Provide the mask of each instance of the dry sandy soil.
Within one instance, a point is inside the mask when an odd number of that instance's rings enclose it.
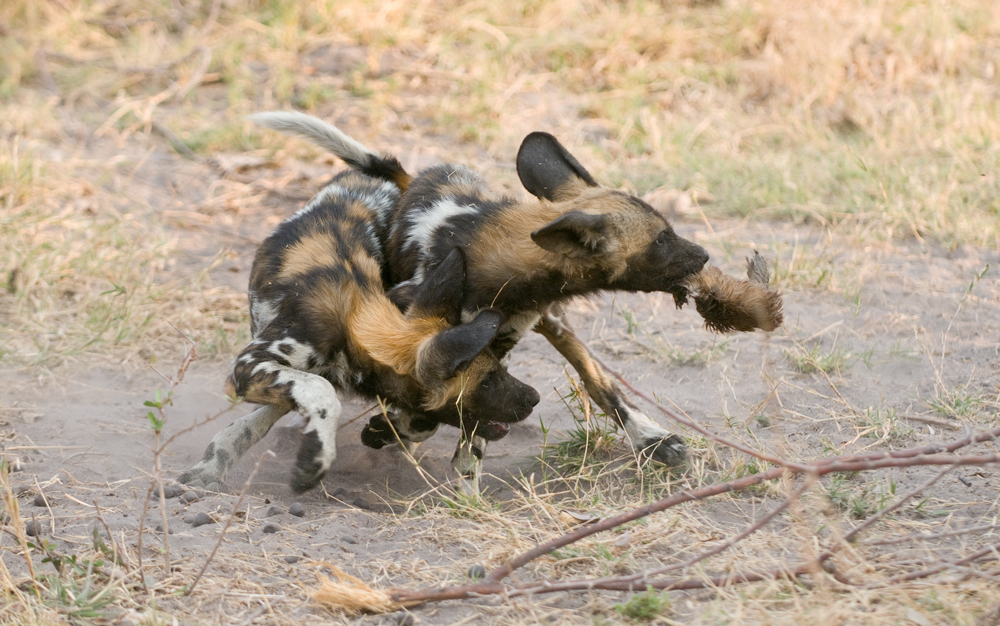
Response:
[[[743,256],[757,248],[775,264],[785,303],[785,327],[776,332],[717,337],[705,331],[692,307],[677,311],[668,295],[608,294],[574,304],[570,318],[592,348],[631,382],[711,428],[786,457],[806,459],[820,455],[937,442],[994,420],[1000,375],[1000,287],[988,277],[968,291],[973,275],[1000,262],[999,253],[965,247],[947,251],[917,242],[894,246],[854,248],[819,228],[778,222],[706,221],[691,211],[676,217],[677,230],[705,246],[728,274],[741,274]],[[369,450],[358,441],[365,402],[346,403],[337,460],[321,488],[297,497],[285,486],[299,431],[279,424],[228,476],[232,490],[239,491],[265,449],[278,455],[263,463],[201,584],[204,592],[189,598],[163,595],[157,609],[186,621],[231,623],[339,619],[306,600],[315,585],[316,562],[329,562],[377,587],[404,586],[429,580],[462,582],[470,565],[496,565],[511,529],[497,526],[493,540],[469,529],[464,514],[449,515],[431,488],[447,482],[456,431],[444,429],[419,449],[420,472],[398,449]],[[199,492],[166,500],[171,572],[161,571],[161,512],[154,502],[142,517],[153,461],[151,432],[143,403],[168,383],[142,363],[80,362],[8,372],[0,385],[3,446],[21,462],[8,481],[19,496],[22,519],[37,522],[42,536],[67,550],[88,544],[92,528],[107,529],[135,566],[139,525],[143,524],[148,583],[169,591],[189,583],[208,557],[236,503],[236,495]],[[516,509],[508,515],[551,525],[537,536],[560,531],[558,523],[525,510],[523,475],[538,473],[542,442],[560,440],[577,425],[563,397],[571,390],[565,364],[540,336],[530,336],[517,348],[510,369],[544,397],[532,416],[490,449],[484,463],[487,502]],[[290,213],[328,173],[322,164],[287,161],[241,170],[241,180],[278,180],[290,172],[302,172],[300,182],[241,210],[225,227],[173,222],[185,250],[173,272],[207,266],[221,249],[229,251],[211,275],[216,286],[244,290],[255,244],[275,222]],[[184,431],[160,456],[165,478],[174,477],[197,460],[211,436],[234,416],[250,410],[242,405],[208,424],[204,421],[230,405],[221,390],[230,362],[226,356],[194,361],[166,411],[165,437]],[[419,623],[589,621],[620,618],[611,607],[623,594],[594,592],[516,601],[487,599],[414,609]],[[968,468],[951,473],[926,492],[922,511],[906,508],[891,530],[900,532],[933,518],[936,529],[976,525],[997,517],[997,470]],[[166,198],[171,187],[195,205],[226,172],[210,161],[188,162],[141,136],[132,136],[124,150],[154,150],[133,176],[139,193]],[[710,544],[736,529],[775,495],[767,491],[690,511],[703,527],[682,522],[684,530],[636,560],[641,564],[678,548]],[[851,293],[815,288],[790,280],[795,263],[804,265],[820,249],[832,272],[851,273],[858,289]],[[913,468],[848,479],[844,489],[862,500],[884,492],[891,479],[901,494],[937,471]],[[697,619],[713,601],[712,593],[674,592],[674,619]],[[698,466],[741,461],[698,438],[692,454]],[[782,559],[811,550],[778,533],[778,543],[760,548]],[[160,355],[154,367],[173,377],[185,346],[179,337],[175,354]],[[15,578],[28,574],[5,536],[4,562]],[[509,179],[509,161],[476,163],[486,175]],[[667,490],[698,483],[703,477],[680,475]],[[207,512],[215,523],[194,527],[188,521]],[[829,373],[809,371],[804,349]],[[437,160],[410,155],[408,166],[418,168]],[[120,619],[138,621],[143,614],[123,607]],[[530,546],[530,522],[515,543]],[[495,513],[471,511],[488,526]],[[380,623],[383,617],[357,617],[361,623]],[[302,516],[287,513],[292,504],[301,503]],[[976,542],[994,541],[989,532]],[[35,569],[45,569],[36,553]]]
[[[932,444],[997,427],[1000,389],[1000,253],[997,249],[1000,12],[988,2],[615,2],[437,3],[11,0],[0,8],[0,91],[0,237],[0,444],[0,453],[15,470],[1,478],[0,623],[197,624],[632,624],[642,603],[626,592],[586,591],[441,602],[387,615],[347,615],[312,599],[331,565],[378,589],[468,584],[470,567],[491,568],[570,529],[564,511],[603,518],[672,494],[764,471],[767,464],[672,423],[655,405],[636,400],[648,414],[688,438],[691,461],[686,469],[638,468],[622,441],[601,436],[602,417],[592,416],[589,448],[579,446],[586,403],[575,395],[575,375],[541,336],[528,336],[514,351],[510,370],[542,393],[535,413],[487,451],[482,497],[454,494],[450,461],[458,433],[445,427],[409,458],[398,449],[369,450],[358,439],[371,407],[363,401],[346,402],[337,460],[320,489],[296,496],[286,487],[300,432],[284,420],[230,472],[226,494],[173,488],[173,479],[195,462],[217,430],[252,407],[230,404],[222,390],[232,359],[249,335],[244,293],[256,245],[343,166],[298,142],[253,130],[244,115],[293,103],[332,121],[377,151],[392,152],[411,172],[450,159],[476,167],[500,191],[521,195],[513,164],[519,137],[541,128],[558,135],[602,183],[658,197],[680,233],[704,246],[727,275],[743,275],[745,256],[760,250],[784,299],[785,326],[770,334],[712,335],[692,307],[676,310],[669,295],[608,293],[572,304],[569,317],[590,348],[636,387],[709,429],[754,449],[795,461]],[[894,468],[824,477],[762,529],[675,575],[706,581],[704,588],[646,596],[646,620],[662,624],[1000,624],[1000,474],[995,466],[953,468],[847,545],[843,535],[938,474],[937,467]],[[591,579],[682,563],[735,537],[783,502],[798,482],[786,479],[680,506],[570,545],[515,572],[510,581]],[[722,574],[775,571],[811,561],[828,549],[834,570],[721,588],[707,581]],[[158,454],[146,404],[173,385]],[[147,501],[159,465],[171,497]],[[177,382],[191,341],[200,353]],[[899,579],[940,565],[932,576]],[[979,561],[959,560],[991,545]],[[961,452],[997,452],[983,443]]]

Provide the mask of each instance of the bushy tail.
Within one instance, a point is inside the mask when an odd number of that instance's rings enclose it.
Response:
[[[250,116],[250,120],[257,124],[283,133],[299,135],[333,154],[355,169],[369,176],[393,182],[401,191],[405,191],[412,179],[395,157],[389,156],[379,156],[334,126],[315,117],[299,112],[274,111],[257,113]]]

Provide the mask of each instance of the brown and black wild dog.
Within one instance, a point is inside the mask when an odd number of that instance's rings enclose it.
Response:
[[[385,181],[385,172],[359,170],[338,174],[307,206],[283,222],[260,246],[254,260],[249,284],[252,342],[237,356],[227,390],[263,407],[234,422],[214,437],[201,460],[179,478],[182,483],[221,487],[226,471],[286,413],[295,410],[308,420],[293,471],[291,488],[299,493],[317,485],[336,457],[336,431],[341,410],[338,391],[383,399],[419,423],[456,425],[481,420],[518,421],[526,418],[540,398],[535,390],[512,377],[488,348],[504,321],[500,310],[486,307],[461,322],[466,280],[465,254],[455,247],[419,281],[412,304],[405,315],[386,297],[383,245],[388,230],[386,219],[398,204],[401,180]]]
[[[607,290],[671,292],[680,303],[685,298],[684,278],[699,272],[709,258],[703,248],[676,235],[667,220],[645,202],[626,193],[602,187],[552,135],[538,131],[525,137],[517,156],[517,171],[522,184],[536,199],[526,202],[494,194],[478,174],[462,165],[446,164],[429,168],[411,180],[393,157],[379,157],[332,125],[302,113],[276,112],[252,115],[252,121],[275,130],[304,136],[354,167],[397,184],[403,193],[399,203],[386,216],[386,270],[392,300],[403,305],[413,300],[423,279],[457,246],[466,252],[467,276],[462,305],[463,319],[471,319],[481,308],[494,307],[504,312],[505,321],[490,347],[494,355],[502,359],[530,328],[545,336],[577,369],[591,398],[623,427],[635,451],[672,466],[681,463],[685,456],[684,440],[655,423],[626,398],[611,377],[592,358],[562,316],[562,305],[573,297]],[[391,414],[392,429],[381,415],[371,419],[362,437],[365,444],[376,448],[396,440],[396,432],[406,441],[421,441],[433,433],[437,425],[404,412]],[[505,424],[467,421],[463,423],[465,434],[453,461],[461,474],[473,474],[488,440],[504,436]]]

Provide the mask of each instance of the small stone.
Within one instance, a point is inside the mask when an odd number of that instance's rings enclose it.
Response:
[[[273,534],[279,532],[280,528],[277,524],[271,523],[267,523],[269,524],[264,525],[262,529],[262,533],[267,534]]]
[[[211,516],[204,512],[202,512],[197,514],[194,518],[191,523],[193,527],[197,527],[208,524],[212,524],[216,523],[214,519]]]
[[[486,570],[484,566],[480,565],[473,565],[468,569],[467,574],[469,578],[475,581],[485,578],[486,574]]]
[[[349,536],[343,536],[339,539],[343,542],[349,544],[357,544],[358,540],[353,537]]]
[[[32,520],[25,525],[25,531],[26,535],[34,537],[40,536],[42,532],[42,528],[41,523],[35,520]]]
[[[346,492],[346,489],[343,487],[337,487],[328,493],[328,497],[334,498],[338,497]]]
[[[265,517],[270,517],[282,514],[283,512],[279,507],[275,506],[271,506],[266,513]]]
[[[198,501],[200,499],[198,494],[194,491],[188,491],[180,496],[180,501],[186,504]]]
[[[396,626],[413,626],[416,622],[415,616],[411,613],[404,611],[399,611],[394,615],[394,619]]]
[[[37,494],[33,501],[33,505],[37,507],[46,507],[47,505],[46,500],[42,494]]]
[[[176,498],[180,496],[185,493],[185,489],[181,485],[174,483],[166,485],[163,486],[163,494],[166,499],[171,499]]]
[[[21,485],[15,489],[15,495],[20,496],[24,495],[32,491],[31,487],[27,485]]]
[[[357,497],[352,502],[352,506],[357,507],[355,508],[363,509],[367,510],[371,508],[371,503],[366,499],[361,497]]]
[[[625,532],[614,541],[612,545],[617,548],[625,549],[629,548],[631,544],[630,539],[629,533]]]
[[[299,517],[304,517],[305,513],[305,507],[300,503],[295,502],[288,508],[288,513],[294,516]]]
[[[8,471],[11,473],[19,472],[23,471],[23,465],[19,459],[15,458],[8,461]]]
[[[155,529],[156,532],[161,533],[163,532],[163,526],[162,524],[158,524]],[[174,529],[169,527],[168,534],[174,534]]]
[[[283,558],[283,559],[286,563],[291,564],[297,563],[300,559],[300,558],[302,558],[297,555],[288,555]]]

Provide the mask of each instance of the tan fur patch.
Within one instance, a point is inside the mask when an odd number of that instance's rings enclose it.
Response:
[[[428,393],[423,404],[424,410],[437,410],[449,402],[456,402],[461,407],[462,397],[465,389],[475,388],[479,383],[490,371],[493,362],[490,357],[481,354],[475,358],[468,368],[452,378],[445,381],[443,385],[432,389],[427,389]]]
[[[491,223],[484,225],[479,237],[469,249],[470,265],[490,280],[500,280],[556,270],[570,278],[583,276],[595,268],[602,268],[613,280],[628,271],[627,258],[644,251],[665,227],[662,219],[637,207],[621,194],[605,188],[585,187],[566,202],[550,203],[545,201],[522,203],[510,207],[499,213]],[[611,245],[589,259],[569,259],[542,249],[531,240],[531,234],[570,210],[606,215],[609,221],[609,235],[604,242]]]
[[[446,327],[446,322],[441,318],[422,318],[413,320],[405,319],[398,309],[386,298],[379,294],[364,298],[352,311],[349,323],[350,334],[360,349],[368,353],[373,360],[388,366],[401,375],[408,375],[415,372],[419,348],[422,344]]]
[[[314,269],[322,267],[335,267],[342,262],[336,254],[336,242],[332,235],[320,232],[306,235],[285,250],[282,256],[282,263],[279,278],[286,279],[304,274]]]

